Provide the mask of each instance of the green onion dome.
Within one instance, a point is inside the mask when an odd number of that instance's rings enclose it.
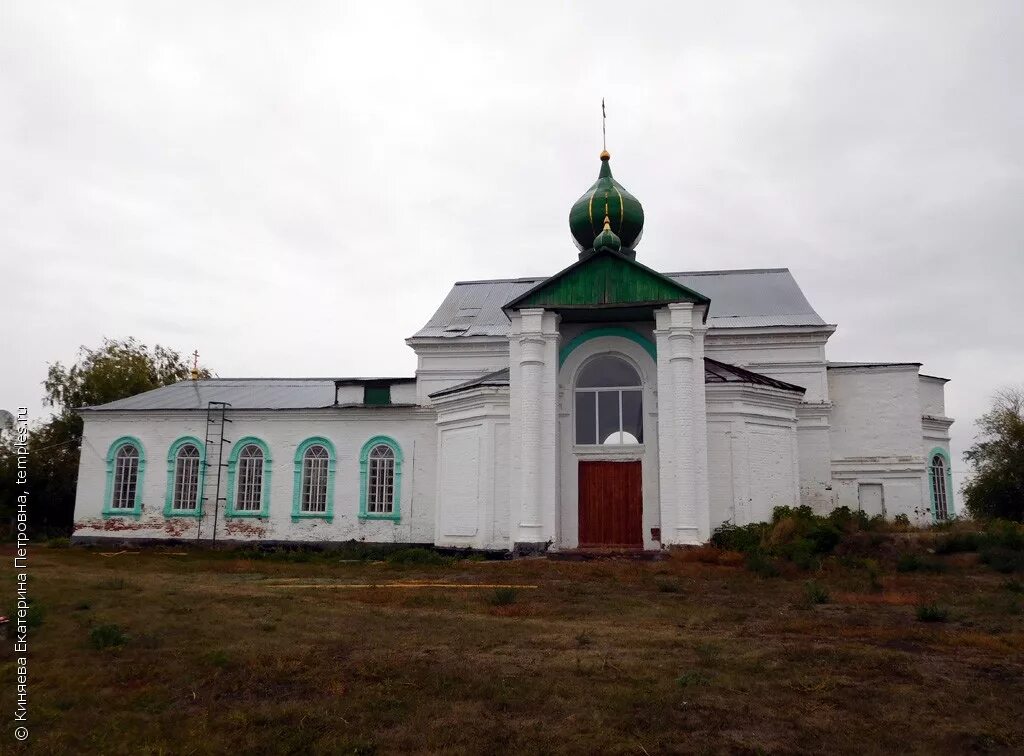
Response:
[[[603,231],[605,216],[607,216],[609,231],[617,237],[623,249],[632,250],[642,237],[644,214],[640,202],[622,187],[612,176],[609,162],[610,156],[606,150],[600,154],[601,162],[599,178],[571,208],[569,216],[570,230],[579,249],[584,252],[596,248],[596,239]]]
[[[611,230],[609,216],[605,215],[603,229],[594,240],[593,245],[593,250],[598,251],[605,249],[609,249],[616,252],[620,251],[621,247],[621,241],[617,235]]]

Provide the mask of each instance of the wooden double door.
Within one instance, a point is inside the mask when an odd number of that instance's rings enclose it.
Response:
[[[579,486],[578,503],[579,520],[578,541],[580,547],[643,548],[642,519],[642,470],[640,461],[580,461],[578,471]]]

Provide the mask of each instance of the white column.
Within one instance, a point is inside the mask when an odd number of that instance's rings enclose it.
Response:
[[[703,324],[705,306],[700,305],[693,308],[693,373],[692,394],[694,441],[695,487],[695,501],[700,542],[710,539],[710,504],[708,484],[707,431],[707,414],[704,359],[705,350],[704,341],[707,329]]]
[[[540,544],[557,541],[558,463],[557,428],[557,401],[558,319],[555,313],[536,308],[525,309],[514,315],[510,349],[511,411],[515,450],[513,470],[514,524],[513,541],[520,544]]]
[[[656,312],[656,336],[658,355],[658,408],[660,491],[662,522],[662,542],[668,544],[696,544],[702,542],[698,510],[697,434],[695,430],[693,303],[674,303]]]

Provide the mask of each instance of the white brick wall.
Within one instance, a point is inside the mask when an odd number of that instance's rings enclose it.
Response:
[[[732,384],[710,384],[707,388],[709,489],[710,502],[709,513],[711,531],[727,520],[738,525],[770,519],[774,507],[799,504],[799,461],[797,457],[797,409],[799,401],[798,395],[776,389]]]
[[[342,541],[352,539],[379,542],[431,543],[434,539],[434,496],[437,454],[434,411],[425,409],[376,408],[359,410],[298,412],[228,413],[233,422],[226,426],[225,437],[234,441],[252,434],[268,444],[272,461],[269,515],[268,519],[242,518],[226,520],[221,502],[217,540]],[[167,453],[172,442],[186,434],[202,439],[206,436],[205,412],[187,413],[91,413],[86,417],[75,511],[75,537],[110,536],[195,539],[197,518],[166,518],[163,513],[167,486]],[[358,519],[360,487],[359,453],[365,441],[376,435],[388,435],[399,443],[403,453],[400,508],[401,518],[398,522]],[[337,455],[334,491],[333,523],[309,518],[292,523],[294,460],[297,445],[310,436],[324,436],[333,442]],[[107,453],[112,442],[124,435],[137,437],[144,446],[146,462],[143,481],[141,518],[103,518]],[[204,539],[212,534],[216,451],[208,450],[209,467],[204,492],[207,498],[202,525]],[[227,470],[222,475],[222,497],[227,487]],[[225,447],[225,463],[231,450]]]
[[[948,421],[924,421],[922,414],[943,414],[942,382],[919,376],[917,365],[880,365],[874,366],[831,368],[828,372],[830,394],[833,404],[830,433],[834,505],[858,509],[861,485],[882,485],[885,513],[889,519],[903,513],[918,524],[931,521],[930,500],[927,482],[926,455],[936,445],[948,450]]]

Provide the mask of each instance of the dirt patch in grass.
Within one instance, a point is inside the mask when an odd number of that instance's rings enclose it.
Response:
[[[944,572],[884,572],[875,591],[863,566],[830,564],[811,572],[786,566],[778,577],[758,577],[719,549],[681,551],[660,562],[524,560],[484,564],[448,559],[442,564],[346,562],[326,556],[307,563],[195,552],[173,558],[153,551],[109,557],[76,547],[34,551],[32,591],[47,615],[32,634],[32,753],[494,753],[665,753],[669,752],[882,753],[1010,752],[1024,750],[1024,620],[1014,582],[973,560],[948,560]],[[532,589],[386,588],[384,584],[413,582],[537,587]],[[950,610],[946,623],[918,623],[914,608],[934,602]],[[341,583],[373,585],[356,591],[318,587]],[[0,704],[13,711],[12,689],[5,685]],[[8,638],[3,662],[11,669],[14,643]]]

